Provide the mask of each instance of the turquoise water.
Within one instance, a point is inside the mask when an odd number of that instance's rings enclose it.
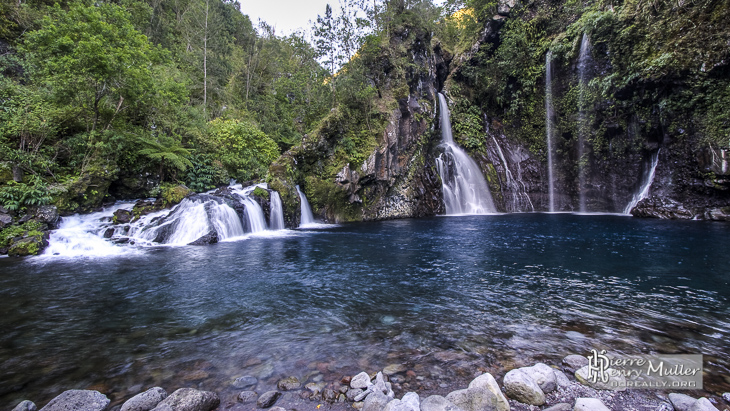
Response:
[[[587,354],[591,347],[626,353],[705,353],[706,387],[713,392],[730,391],[730,363],[730,255],[727,243],[730,225],[719,223],[646,220],[615,216],[581,216],[565,214],[512,214],[494,216],[446,217],[349,224],[315,230],[281,232],[276,235],[199,247],[128,248],[121,256],[97,258],[44,257],[0,260],[0,330],[0,407],[11,408],[19,399],[30,399],[42,405],[64,389],[95,387],[117,401],[130,397],[129,387],[160,385],[169,390],[188,385],[230,394],[239,391],[230,386],[233,379],[246,374],[259,378],[258,390],[272,388],[280,377],[294,375],[304,379],[333,381],[343,375],[402,361],[424,378],[422,387],[457,386],[479,368],[496,372],[540,360],[556,365],[567,353]]]

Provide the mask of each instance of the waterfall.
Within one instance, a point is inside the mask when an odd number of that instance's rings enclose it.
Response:
[[[300,226],[310,225],[315,223],[311,209],[306,197],[302,191],[301,191],[299,186],[297,184],[296,189],[299,195],[301,204],[301,219]]]
[[[448,108],[445,97],[440,93],[438,93],[441,116],[442,144],[444,151],[437,159],[437,166],[442,183],[443,194],[447,215],[497,213],[489,189],[482,173],[475,161],[468,156],[465,151],[455,144],[452,134]]]
[[[652,155],[651,160],[651,166],[648,170],[644,170],[642,182],[639,192],[633,195],[632,199],[626,207],[623,214],[630,214],[632,209],[642,200],[648,196],[650,188],[653,182],[655,176],[656,168],[658,164],[659,153],[661,149],[659,149]]]
[[[245,213],[251,233],[256,233],[264,231],[267,229],[265,217],[264,213],[260,205],[252,198],[248,196],[241,197],[241,201],[246,207]]]
[[[534,207],[528,195],[524,184],[521,179],[521,175],[518,176],[519,181],[514,178],[509,168],[508,164],[501,148],[496,138],[492,134],[492,137],[505,170],[506,184],[510,189],[512,197],[511,209],[507,211],[517,212],[522,211],[527,211],[527,206],[529,206],[529,211],[534,211]],[[523,208],[522,198],[525,200]]]
[[[591,48],[589,38],[586,32],[584,32],[581,44],[578,67],[579,81],[579,108],[578,131],[579,138],[578,145],[579,188],[579,210],[583,213],[587,212],[585,187],[587,180],[586,176],[587,170],[586,171],[587,162],[585,146],[589,127],[586,110],[586,91],[591,61]]]
[[[546,134],[548,162],[548,181],[549,203],[549,212],[555,212],[554,179],[553,141],[553,123],[554,113],[552,89],[552,51],[548,51],[546,58],[546,74],[545,95],[546,117]]]
[[[272,230],[281,230],[285,229],[285,225],[284,221],[282,204],[280,196],[277,191],[270,191],[270,224]]]

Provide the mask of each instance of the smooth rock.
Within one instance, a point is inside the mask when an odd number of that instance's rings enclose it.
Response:
[[[290,376],[290,377],[280,380],[277,384],[277,386],[280,390],[287,391],[299,389],[301,387],[301,383],[300,382],[296,377]]]
[[[501,390],[495,378],[489,373],[485,373],[472,380],[467,388],[482,388],[486,389],[490,391],[496,396],[497,400],[497,409],[500,411],[509,411],[510,409],[509,403],[507,399]]]
[[[698,400],[685,394],[677,393],[670,393],[668,396],[669,400],[676,411],[688,411],[696,401]]]
[[[8,214],[4,213],[0,213],[0,229],[2,229],[12,224],[13,218]]]
[[[370,385],[372,385],[369,374],[362,372],[352,378],[350,383],[350,387],[356,389],[366,389]]]
[[[347,391],[346,396],[349,401],[355,401],[355,398],[364,392],[364,390],[362,389],[351,389]]]
[[[464,411],[453,403],[442,396],[437,395],[433,395],[426,398],[421,402],[420,407],[421,411]]]
[[[562,360],[563,364],[567,366],[570,371],[573,372],[589,364],[588,358],[584,356],[572,354],[567,356]]]
[[[256,392],[252,391],[243,391],[239,393],[238,398],[237,396],[238,400],[239,401],[243,403],[249,403],[254,402],[257,400],[258,396]]]
[[[593,398],[578,398],[573,409],[575,411],[612,411],[606,407],[600,400]]]
[[[269,408],[270,411],[286,411],[286,409],[282,407],[276,406]]]
[[[317,391],[321,392],[326,386],[327,384],[323,382],[314,383],[313,381],[313,383],[309,383],[305,385],[305,388],[313,392]]]
[[[585,366],[576,371],[575,374],[576,379],[582,384],[586,385],[599,390],[611,390],[622,391],[626,390],[626,382],[625,377],[616,370],[610,368],[606,369],[608,376],[608,381],[606,382],[602,381],[601,378],[596,378],[596,382],[594,382],[592,376],[590,379],[588,375],[589,366]]]
[[[505,388],[505,392],[507,396],[520,402],[531,405],[543,405],[545,402],[545,397],[544,393],[539,386],[528,373],[521,369],[516,369],[508,372],[504,377],[503,384]]]
[[[387,394],[389,390],[389,388],[387,384],[386,383],[384,376],[382,372],[378,372],[375,379],[374,388],[375,392],[381,392],[385,394]]]
[[[730,403],[730,392],[726,393],[723,393],[722,397],[726,402]]]
[[[401,399],[402,403],[409,405],[413,411],[419,411],[420,409],[420,398],[418,394],[414,392],[408,392]]]
[[[216,408],[220,404],[220,400],[217,394],[209,391],[202,391],[190,388],[180,388],[165,398],[161,403],[156,406],[153,410],[158,411],[162,411],[168,408],[178,411],[210,411]]]
[[[383,369],[383,374],[388,375],[388,376],[396,374],[405,372],[407,369],[404,365],[400,364],[390,364]]]
[[[257,401],[257,408],[266,408],[270,407],[275,404],[275,403],[279,398],[282,394],[277,391],[268,391],[260,396]]]
[[[566,374],[563,372],[559,370],[554,370],[554,372],[556,379],[557,387],[560,388],[566,388],[570,386],[570,381]]]
[[[111,401],[105,395],[97,391],[89,390],[70,390],[62,393],[50,401],[41,411],[103,411]]]
[[[236,378],[232,384],[232,386],[236,388],[243,389],[255,386],[258,382],[257,378],[256,378],[252,376],[241,376],[243,377]]]
[[[469,388],[451,392],[446,397],[446,399],[458,407],[466,411],[494,411],[498,410],[498,400],[494,393],[487,389],[483,388]]]
[[[367,397],[364,402],[363,411],[383,411],[385,407],[392,399],[384,394],[378,392],[371,392]]]
[[[544,393],[548,393],[553,391],[557,388],[556,377],[553,368],[543,363],[538,363],[531,367],[524,367],[523,370],[527,372],[535,381]]]
[[[387,403],[383,409],[383,411],[413,411],[410,405],[403,403],[401,400],[397,399],[393,399],[393,400]]]
[[[564,403],[560,403],[552,406],[543,410],[544,411],[572,411],[573,409],[574,408],[570,405],[572,404]]]
[[[124,403],[119,411],[148,411],[153,409],[167,397],[167,392],[160,387],[155,387],[136,395]]]
[[[37,411],[37,406],[32,402],[28,400],[25,400],[20,403],[14,407],[12,411]]]
[[[130,222],[131,222],[134,217],[134,215],[131,211],[122,209],[118,209],[120,210],[117,210],[113,213],[114,219],[115,224],[126,224]]]
[[[689,410],[690,411],[718,411],[718,410],[707,398],[703,397],[702,397],[695,402]]]

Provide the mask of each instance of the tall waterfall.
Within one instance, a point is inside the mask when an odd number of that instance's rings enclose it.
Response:
[[[280,196],[277,191],[270,191],[270,225],[272,230],[281,230],[285,229],[285,225],[284,221],[282,204]]]
[[[548,182],[549,204],[549,212],[555,212],[554,178],[553,125],[554,112],[552,86],[552,51],[548,51],[546,58],[546,74],[545,95],[546,117],[546,133],[548,164]]]
[[[442,143],[444,151],[437,159],[437,166],[442,183],[443,194],[447,215],[497,213],[489,189],[482,173],[475,161],[468,156],[453,140],[448,107],[445,97],[440,93],[438,93],[441,116]]]
[[[315,223],[311,209],[306,197],[302,191],[301,191],[299,186],[297,184],[296,189],[299,195],[301,204],[301,219],[300,226],[310,225]]]
[[[631,201],[626,207],[623,214],[630,214],[632,209],[642,200],[648,196],[650,188],[653,182],[658,162],[659,154],[662,149],[658,149],[651,157],[651,167],[643,172],[642,184],[638,193],[634,194]]]
[[[512,201],[508,203],[505,197],[505,199],[507,210],[512,212],[529,211],[534,211],[534,207],[526,191],[525,185],[521,178],[520,171],[518,162],[518,174],[517,179],[514,178],[504,155],[503,151],[496,138],[492,134],[492,139],[494,143],[505,170],[506,185],[509,187],[512,197]]]
[[[578,131],[579,140],[578,145],[579,191],[579,206],[580,212],[587,212],[585,187],[587,182],[586,169],[588,160],[586,150],[586,141],[589,127],[586,110],[586,92],[591,61],[591,47],[588,35],[585,31],[582,38],[580,51],[578,68],[579,80],[579,108]]]

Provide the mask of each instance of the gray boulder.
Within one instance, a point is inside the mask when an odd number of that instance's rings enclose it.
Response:
[[[524,367],[523,370],[529,374],[535,381],[544,393],[548,393],[554,391],[557,387],[556,377],[553,369],[549,366],[543,363],[538,363],[531,367]]]
[[[103,411],[111,401],[105,395],[97,391],[89,390],[70,390],[62,393],[50,401],[41,411]]]
[[[604,382],[601,378],[597,378],[594,383],[593,378],[588,375],[589,366],[584,366],[575,372],[576,380],[582,384],[586,385],[598,390],[611,390],[622,391],[626,390],[626,382],[625,377],[616,370],[611,368],[606,369],[608,376],[608,381]]]
[[[600,400],[593,398],[578,398],[573,409],[575,411],[612,411],[606,407]]]
[[[528,373],[521,369],[516,369],[508,372],[505,376],[503,382],[506,395],[520,402],[531,405],[543,405],[545,402],[545,397],[544,393],[539,386]]]
[[[560,388],[566,388],[570,386],[570,381],[564,372],[558,370],[554,370],[554,372],[556,379],[557,387]]]
[[[410,405],[411,409],[414,411],[419,411],[420,409],[420,398],[418,394],[414,392],[409,392],[405,394],[401,400],[404,403]]]
[[[2,229],[12,224],[13,220],[12,216],[8,214],[4,213],[0,213],[0,229]]]
[[[37,406],[32,402],[28,400],[24,400],[15,407],[12,411],[37,411]]]
[[[446,396],[446,399],[458,407],[466,411],[498,411],[498,402],[496,395],[489,390],[484,388],[469,388],[467,389],[453,391]]]
[[[565,357],[562,361],[565,366],[572,372],[574,372],[579,369],[589,364],[588,358],[584,356],[572,354]]]
[[[692,406],[689,411],[718,411],[718,410],[707,398],[703,397],[699,399],[692,405]]]
[[[433,395],[426,398],[421,402],[420,407],[421,411],[464,411],[450,401],[443,397],[438,395]]]
[[[356,389],[365,389],[372,384],[369,376],[366,372],[361,372],[352,378],[350,383],[350,387]]]
[[[675,411],[689,411],[694,404],[697,400],[685,394],[677,393],[670,393],[668,396],[671,403]]]
[[[35,210],[34,215],[34,219],[49,226],[49,228],[56,228],[59,220],[59,215],[58,210],[56,206],[48,205],[40,206]]]
[[[383,411],[386,406],[393,399],[380,392],[371,392],[367,397],[364,402],[362,411]]]
[[[276,403],[276,402],[282,394],[277,391],[268,391],[260,396],[257,401],[257,407],[262,408],[266,408],[270,407]]]
[[[210,411],[216,408],[220,404],[220,400],[217,394],[207,391],[202,391],[190,388],[180,388],[168,396],[153,409],[155,411],[165,411],[169,409],[176,411]]]
[[[482,388],[487,389],[495,395],[497,399],[497,409],[500,411],[509,411],[510,407],[507,399],[502,392],[497,382],[493,376],[489,372],[481,375],[476,378],[469,384],[468,388]]]
[[[155,387],[136,395],[124,403],[119,411],[149,411],[153,409],[168,396],[165,390],[159,387]]]

